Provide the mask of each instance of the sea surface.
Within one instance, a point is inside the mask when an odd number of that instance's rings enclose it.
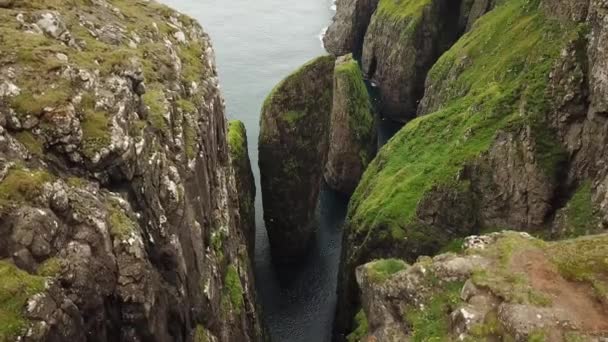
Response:
[[[277,83],[307,61],[325,53],[320,41],[321,35],[329,24],[335,12],[334,0],[230,0],[160,0],[166,4],[198,20],[210,35],[214,46],[222,90],[226,103],[228,118],[242,120],[247,128],[250,155],[258,191],[256,201],[256,222],[257,226],[256,251],[254,260],[258,299],[261,303],[264,318],[273,342],[321,342],[330,341],[336,298],[335,294],[341,243],[341,227],[346,211],[347,199],[324,188],[320,196],[318,237],[307,258],[298,266],[276,269],[271,262],[270,250],[264,225],[260,191],[257,146],[260,110],[265,97]]]

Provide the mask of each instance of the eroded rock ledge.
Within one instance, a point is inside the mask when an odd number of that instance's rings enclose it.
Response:
[[[400,260],[378,260],[359,267],[357,271],[357,280],[362,292],[363,308],[357,316],[357,329],[348,337],[349,341],[461,340],[466,341],[506,340],[517,341],[601,341],[608,336],[608,298],[604,292],[606,269],[596,268],[608,254],[608,235],[600,235],[549,243],[535,239],[524,233],[505,232],[466,238],[460,252],[444,254],[432,258],[423,257],[411,266]]]
[[[94,0],[90,1],[0,1],[0,188],[0,340],[43,341],[249,341],[261,339],[262,330],[257,315],[247,243],[239,227],[235,176],[228,153],[223,101],[219,91],[213,51],[208,37],[195,21],[153,1]]]

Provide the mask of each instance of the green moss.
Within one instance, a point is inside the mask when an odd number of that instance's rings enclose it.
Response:
[[[463,249],[464,238],[458,238],[454,239],[446,245],[441,249],[440,254],[445,253],[451,252],[454,253],[460,253],[464,250]]]
[[[390,276],[398,272],[407,268],[408,266],[404,261],[396,259],[384,259],[382,260],[378,260],[371,263],[368,268],[369,275],[374,281],[379,282],[383,282],[387,280]]]
[[[210,242],[211,242],[211,246],[220,260],[224,258],[223,257],[224,242],[228,237],[228,228],[224,226],[223,226],[218,229],[212,232]]]
[[[329,55],[325,55],[313,59],[309,61],[285,78],[274,87],[266,98],[263,105],[262,112],[266,111],[268,107],[272,102],[279,89],[288,88],[290,83],[297,82],[301,77],[304,74],[310,69],[317,65],[320,65],[328,63],[333,65],[334,63],[335,57]]]
[[[110,232],[112,236],[121,240],[124,240],[129,238],[133,232],[137,231],[137,225],[134,220],[129,217],[124,211],[121,207],[117,200],[111,199],[105,203],[108,211],[108,216],[107,218]]]
[[[235,120],[230,120],[228,128],[228,143],[230,152],[234,160],[242,160],[246,155],[247,151],[247,147],[245,143],[246,139],[246,130],[244,125],[241,121]]]
[[[356,342],[363,341],[363,339],[368,333],[368,323],[367,318],[365,313],[362,309],[355,315],[354,322],[355,330],[348,335],[346,340],[349,342]]]
[[[27,148],[29,152],[37,156],[43,156],[44,151],[42,142],[35,136],[31,132],[27,131],[22,131],[15,134],[15,138]]]
[[[352,59],[352,55],[348,55],[348,61],[339,65],[335,69],[335,73],[336,77],[346,83],[348,98],[349,125],[354,135],[355,141],[362,146],[368,146],[372,141],[375,127],[372,106],[368,91],[364,82],[360,68],[356,60]],[[364,167],[367,166],[370,156],[366,155],[361,157]]]
[[[282,119],[286,121],[286,122],[290,124],[290,126],[295,127],[300,120],[305,117],[306,113],[297,111],[287,111],[282,115]]]
[[[546,341],[547,337],[547,335],[545,331],[541,330],[534,330],[528,337],[528,342],[542,342]]]
[[[103,111],[86,110],[85,115],[81,123],[82,133],[83,131],[82,151],[85,156],[90,159],[103,148],[109,146],[111,143],[111,136],[109,131],[110,125],[108,113]]]
[[[169,136],[169,125],[165,117],[168,112],[167,103],[161,84],[156,84],[151,86],[149,90],[142,96],[142,100],[149,110],[149,115],[148,119],[151,125],[162,132],[167,136]]]
[[[45,277],[31,275],[19,269],[8,261],[0,260],[0,341],[12,341],[27,328],[28,322],[23,313],[28,299],[34,295],[43,291],[45,287]]]
[[[44,184],[53,181],[54,177],[45,171],[41,170],[29,170],[19,167],[12,167],[0,184],[0,208],[6,208],[11,205],[20,205],[26,202],[30,202],[42,194]]]
[[[203,61],[202,46],[199,42],[192,42],[184,46],[185,45],[181,45],[178,49],[178,55],[182,62],[182,79],[189,82],[196,82],[200,80],[204,73],[205,69]]]
[[[36,270],[37,275],[48,277],[53,277],[60,273],[62,269],[62,259],[56,257],[52,257],[43,262]]]
[[[224,286],[222,294],[222,304],[225,309],[229,307],[238,315],[240,314],[244,304],[243,295],[243,289],[238,272],[235,266],[229,265],[227,269],[226,274],[224,280]]]
[[[196,113],[197,111],[197,106],[192,102],[185,99],[180,99],[176,101],[176,103],[181,110],[187,113]]]
[[[566,279],[589,283],[595,290],[598,299],[599,299],[608,305],[608,234],[601,234],[603,235],[588,236],[575,239],[550,243],[547,248],[547,253],[552,259],[557,266],[560,272]]]
[[[577,28],[564,25],[547,18],[538,10],[527,11],[523,5],[526,0],[511,0],[501,5],[479,20],[472,31],[467,34],[442,56],[428,76],[441,85],[444,105],[441,110],[411,121],[383,148],[369,166],[351,200],[349,208],[349,220],[357,232],[365,234],[372,229],[377,236],[382,230],[391,231],[395,226],[405,230],[408,236],[413,233],[408,227],[416,223],[416,208],[425,195],[438,187],[465,188],[456,179],[463,166],[476,159],[490,147],[498,132],[512,130],[538,121],[546,109],[545,90],[550,70],[566,40],[579,34]],[[454,65],[464,60],[470,64],[456,78],[451,71]],[[446,235],[427,226],[426,236]],[[548,159],[556,153],[550,152]]]
[[[54,108],[68,103],[69,99],[69,88],[64,88],[66,87],[63,83],[55,89],[50,88],[45,90],[44,92],[36,93],[31,92],[39,87],[28,87],[19,95],[11,99],[10,103],[17,113],[19,115],[23,117],[30,115],[38,117],[42,114],[45,108]]]
[[[565,237],[571,238],[591,234],[600,230],[600,219],[596,211],[592,202],[591,183],[587,181],[580,185],[575,193],[568,203],[565,210],[566,224],[567,231]]]
[[[196,326],[194,336],[194,342],[209,342],[211,341],[209,337],[209,331],[203,326],[199,324],[199,325]]]
[[[405,317],[412,327],[412,341],[416,342],[439,341],[445,341],[449,340],[449,318],[446,313],[453,311],[461,301],[460,294],[463,284],[460,282],[449,282],[436,289],[429,298],[424,308],[414,307],[409,307],[406,311]]]
[[[431,0],[381,0],[378,5],[377,13],[382,16],[396,19],[397,20],[409,20],[412,22],[417,22],[422,15],[423,9],[431,3]]]

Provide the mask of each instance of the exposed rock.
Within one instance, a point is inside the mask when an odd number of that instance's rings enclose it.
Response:
[[[373,112],[370,99],[357,62],[349,55],[338,58],[334,71],[333,100],[329,138],[329,150],[324,175],[327,184],[332,188],[348,195],[353,193],[365,169],[371,160],[375,151],[376,138]]]
[[[358,336],[350,335],[348,340],[377,341],[440,340],[501,340],[528,341],[532,340],[565,341],[577,340],[601,341],[608,337],[608,315],[605,302],[596,302],[598,293],[588,284],[598,281],[605,282],[605,271],[591,265],[605,257],[608,235],[600,235],[563,242],[547,243],[513,232],[505,232],[486,237],[474,237],[478,240],[488,240],[484,247],[465,250],[462,255],[446,254],[431,258],[422,258],[411,266],[401,264],[396,260],[378,260],[357,268],[357,279],[362,295],[362,308],[368,324],[365,332],[357,331]],[[585,274],[585,278],[576,278],[575,274]],[[583,279],[586,284],[577,281]]]
[[[0,125],[0,272],[2,312],[0,319],[0,340],[32,341],[192,341],[203,328],[211,340],[252,341],[263,338],[256,305],[247,242],[239,227],[235,176],[228,152],[223,102],[219,89],[212,47],[208,37],[196,22],[155,2],[93,1],[78,3],[60,0],[49,2],[23,1],[9,2],[10,8],[0,11]]]
[[[337,56],[340,56],[352,53],[360,55],[363,44],[363,40],[372,15],[376,9],[379,0],[338,0],[336,3],[336,14],[323,39],[324,45],[327,51]]]
[[[308,63],[281,82],[266,99],[261,113],[261,128],[259,140],[259,161],[266,227],[268,232],[274,258],[278,262],[286,262],[295,259],[303,254],[312,238],[315,227],[315,215],[327,152],[327,145],[330,121],[333,73],[335,58],[328,56],[322,56]]]
[[[584,68],[563,68],[562,63],[568,47],[587,47],[577,38],[581,36],[577,23],[552,18],[534,4],[518,0],[508,0],[477,21],[465,35],[437,61],[428,74],[424,96],[420,106],[422,116],[407,124],[378,154],[367,170],[351,200],[345,230],[342,261],[339,277],[339,299],[336,330],[338,334],[347,331],[357,307],[355,276],[355,267],[373,259],[397,257],[413,261],[420,255],[433,255],[453,239],[488,229],[508,227],[519,230],[548,233],[556,211],[566,203],[574,184],[581,183],[586,175],[583,171],[569,172],[569,149],[562,137],[573,135],[550,127],[554,121],[551,113],[558,107],[553,102],[565,93],[557,90],[551,84],[580,86],[580,80],[585,79]],[[595,158],[585,158],[585,168],[591,160],[602,160],[597,151],[605,145],[597,142],[588,146]],[[588,204],[601,208],[601,194],[592,191]],[[575,236],[565,233],[571,228],[554,228],[555,236]],[[595,134],[584,134],[597,140],[603,134],[599,125]],[[577,232],[596,232],[601,230],[585,226]],[[574,70],[572,79],[559,70]],[[570,123],[586,117],[575,113]],[[375,16],[379,16],[383,5],[381,1]],[[583,169],[581,164],[574,163],[575,169]],[[590,214],[598,215],[596,209],[589,209]],[[585,97],[574,95],[573,100]]]
[[[428,72],[436,61],[458,38],[465,30],[469,21],[470,1],[427,0],[414,2],[406,1],[380,0],[366,33],[362,53],[362,64],[364,73],[377,87],[380,102],[379,111],[383,116],[399,121],[406,121],[416,115],[418,104],[424,93],[424,81]]]
[[[233,169],[235,170],[236,182],[236,186],[238,197],[240,227],[248,244],[249,255],[254,255],[256,225],[255,220],[255,197],[256,193],[255,182],[248,153],[248,142],[246,130],[244,125],[241,121],[235,120],[229,121],[228,132],[228,140],[229,148]]]

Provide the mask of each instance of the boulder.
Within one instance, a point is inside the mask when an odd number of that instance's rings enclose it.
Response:
[[[259,161],[264,210],[264,217],[275,262],[288,262],[300,258],[305,252],[315,232],[315,216],[322,177],[327,154],[332,97],[333,73],[335,58],[330,56],[324,56],[315,59],[300,68],[281,82],[267,98],[262,109],[259,143]]]

